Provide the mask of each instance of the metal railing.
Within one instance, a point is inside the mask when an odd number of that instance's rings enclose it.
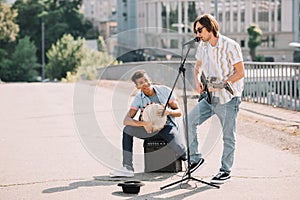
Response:
[[[300,63],[263,62],[245,62],[245,86],[242,98],[243,101],[246,101],[264,104],[271,105],[288,109],[300,111],[300,102],[299,98],[300,88]],[[165,84],[169,86],[173,86],[174,80],[178,73],[179,61],[153,61],[149,62],[140,62],[124,63],[120,65],[116,65],[105,68],[99,69],[102,79],[115,80],[130,80],[130,76],[134,70],[143,69],[149,73],[154,80],[161,84]],[[193,71],[194,62],[188,62],[186,65],[187,90],[194,90]],[[177,85],[178,88],[182,88],[182,83],[180,80]]]
[[[300,82],[300,63],[261,62],[245,62],[245,86],[243,94],[242,100],[247,101],[264,104],[285,108],[287,109],[300,111],[300,102],[299,98]]]

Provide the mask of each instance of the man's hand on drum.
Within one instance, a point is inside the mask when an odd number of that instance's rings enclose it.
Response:
[[[149,122],[143,121],[143,126],[145,129],[147,133],[152,133],[153,131],[153,129],[152,122]]]
[[[161,117],[166,116],[171,114],[172,113],[172,109],[171,109],[167,107],[166,106],[165,112],[164,109],[165,105],[164,104],[160,104],[162,105],[162,108],[158,110],[157,115],[157,116]],[[164,112],[164,115],[162,116],[163,110]]]

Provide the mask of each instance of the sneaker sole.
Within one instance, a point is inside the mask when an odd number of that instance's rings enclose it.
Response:
[[[222,184],[230,180],[230,178],[228,178],[224,180],[211,180],[211,182],[209,183],[216,184]]]

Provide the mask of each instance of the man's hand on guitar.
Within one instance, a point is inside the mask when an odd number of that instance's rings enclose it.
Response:
[[[208,87],[208,91],[211,92],[215,92],[216,90],[216,88],[212,87]]]
[[[199,81],[196,85],[196,92],[200,94],[201,93],[203,92],[205,88],[204,89],[204,84],[203,86],[202,82]]]

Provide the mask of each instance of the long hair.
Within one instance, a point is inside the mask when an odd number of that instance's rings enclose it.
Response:
[[[218,37],[219,27],[219,25],[215,18],[212,15],[208,14],[204,14],[202,15],[197,17],[194,22],[193,26],[194,28],[194,32],[196,35],[197,31],[195,30],[196,26],[197,21],[198,22],[207,29],[208,32],[213,32],[213,35],[216,37]]]

